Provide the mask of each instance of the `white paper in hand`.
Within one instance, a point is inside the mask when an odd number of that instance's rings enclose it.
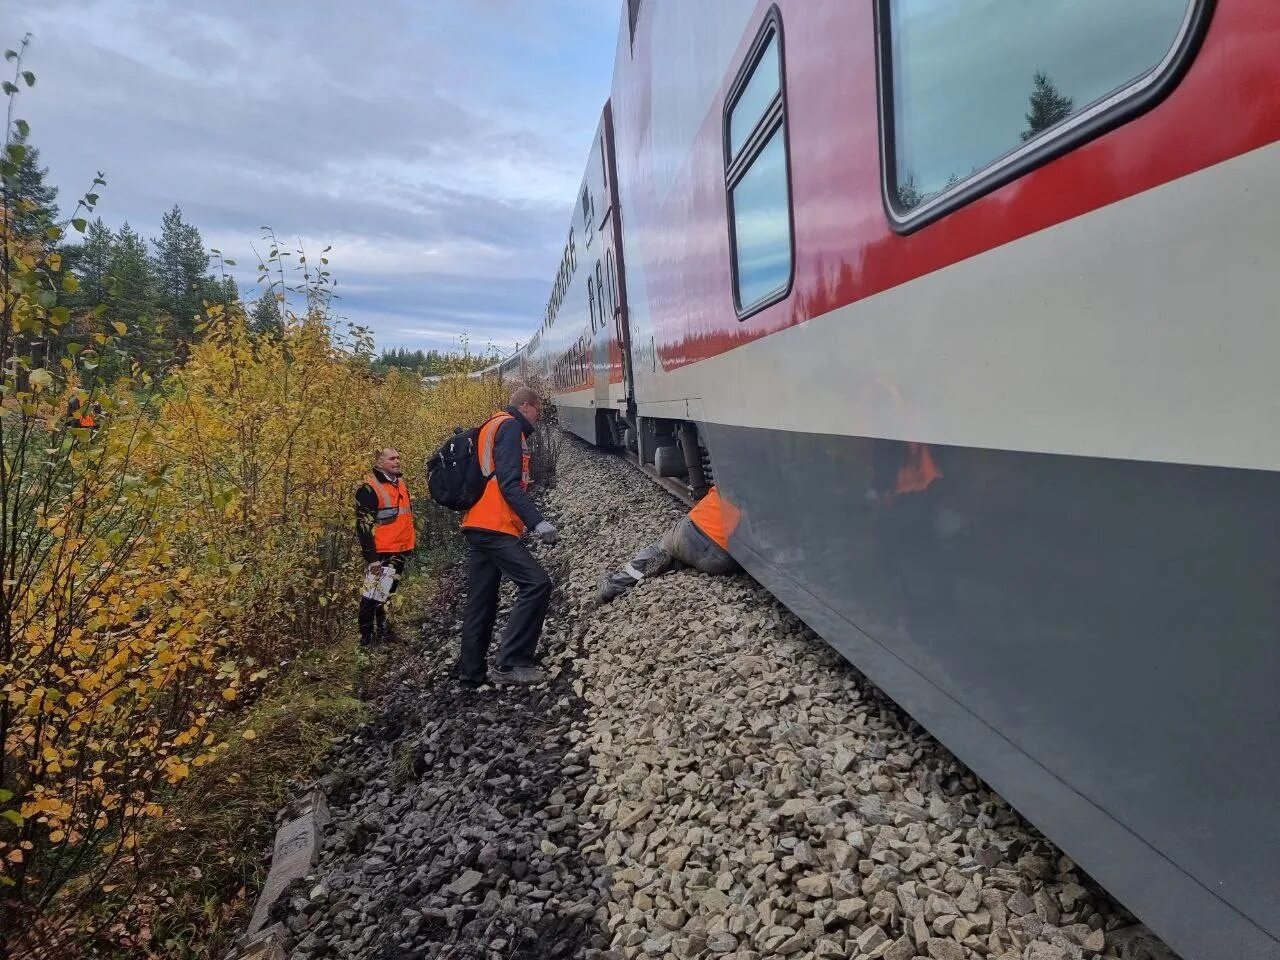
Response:
[[[394,567],[390,564],[383,564],[380,573],[372,570],[366,570],[362,591],[362,597],[379,602],[385,602],[388,598],[397,575]]]

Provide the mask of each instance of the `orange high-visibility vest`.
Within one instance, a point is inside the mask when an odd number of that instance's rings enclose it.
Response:
[[[373,472],[365,477],[365,481],[375,492],[378,498],[378,507],[373,532],[374,548],[378,554],[404,553],[413,550],[416,542],[416,535],[409,493],[403,478],[398,478],[394,485],[382,482]]]
[[[896,479],[895,493],[903,494],[924,492],[936,481],[944,476],[935,463],[927,445],[918,443],[908,443],[906,460],[899,470]]]
[[[481,499],[464,514],[461,524],[463,528],[483,529],[519,537],[524,531],[524,523],[506,501],[496,476],[496,466],[494,460],[494,446],[498,430],[504,423],[516,419],[507,413],[501,412],[491,417],[481,428],[478,439],[478,455],[482,474],[488,478]],[[530,481],[530,457],[527,440],[521,432],[522,467],[521,484],[523,489],[528,489]]]
[[[92,428],[97,424],[93,414],[88,412],[78,416],[78,426],[81,428]]]
[[[688,515],[690,520],[709,538],[728,553],[728,540],[736,528],[740,518],[740,511],[727,501],[722,500],[716,487],[712,486],[706,495],[694,507]]]

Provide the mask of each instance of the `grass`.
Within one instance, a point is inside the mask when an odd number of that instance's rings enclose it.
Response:
[[[374,663],[350,636],[331,646],[306,652],[290,665],[266,695],[221,732],[231,746],[219,760],[199,770],[169,804],[161,825],[145,837],[140,851],[144,884],[141,894],[116,926],[117,935],[105,955],[192,960],[222,957],[247,926],[274,837],[276,812],[292,798],[296,782],[309,781],[325,758],[335,738],[356,728],[367,716],[357,692]],[[245,728],[257,733],[252,741],[242,738]]]
[[[99,909],[103,917],[126,904],[107,932],[96,937],[82,955],[117,960],[221,960],[246,928],[268,866],[275,833],[275,816],[321,769],[335,739],[356,729],[368,718],[367,698],[398,649],[368,651],[358,645],[353,622],[349,633],[335,643],[303,653],[269,683],[262,697],[243,712],[224,718],[216,733],[229,747],[215,762],[194,771],[191,778],[165,803],[166,814],[140,841],[137,870],[110,892],[104,890]],[[404,641],[410,641],[421,614],[439,589],[438,577],[461,553],[460,537],[441,522],[439,533],[426,539],[389,609]],[[244,739],[244,730],[254,730],[253,739]]]

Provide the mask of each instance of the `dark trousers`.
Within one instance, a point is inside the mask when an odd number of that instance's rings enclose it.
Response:
[[[376,621],[379,630],[384,627],[386,619],[385,603],[361,596],[358,614],[358,623],[362,641],[367,644],[372,640]],[[376,562],[393,565],[398,576],[403,573],[407,558],[406,554],[377,554]],[[392,583],[391,593],[395,593],[399,582],[398,578]]]
[[[515,536],[482,530],[468,529],[463,532],[468,546],[468,597],[463,623],[458,673],[464,679],[482,681],[487,675],[486,659],[498,610],[500,581],[504,575],[517,586],[518,596],[509,617],[496,657],[497,666],[504,669],[534,665],[534,654],[550,599],[552,584],[545,570]]]

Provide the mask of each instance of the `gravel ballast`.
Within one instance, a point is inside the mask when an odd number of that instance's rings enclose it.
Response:
[[[566,443],[557,487],[544,500],[562,531],[559,545],[539,551],[558,585],[542,647],[551,683],[529,690],[460,691],[447,676],[456,653],[458,578],[447,580],[423,630],[424,647],[406,656],[377,705],[379,720],[339,750],[327,781],[334,817],[317,872],[277,910],[290,929],[294,958],[542,957],[657,958],[881,958],[1071,960],[1096,956],[1164,960],[1174,955],[935,741],[746,575],[714,578],[687,571],[642,583],[603,609],[595,606],[595,579],[667,528],[685,508],[622,460]]]

